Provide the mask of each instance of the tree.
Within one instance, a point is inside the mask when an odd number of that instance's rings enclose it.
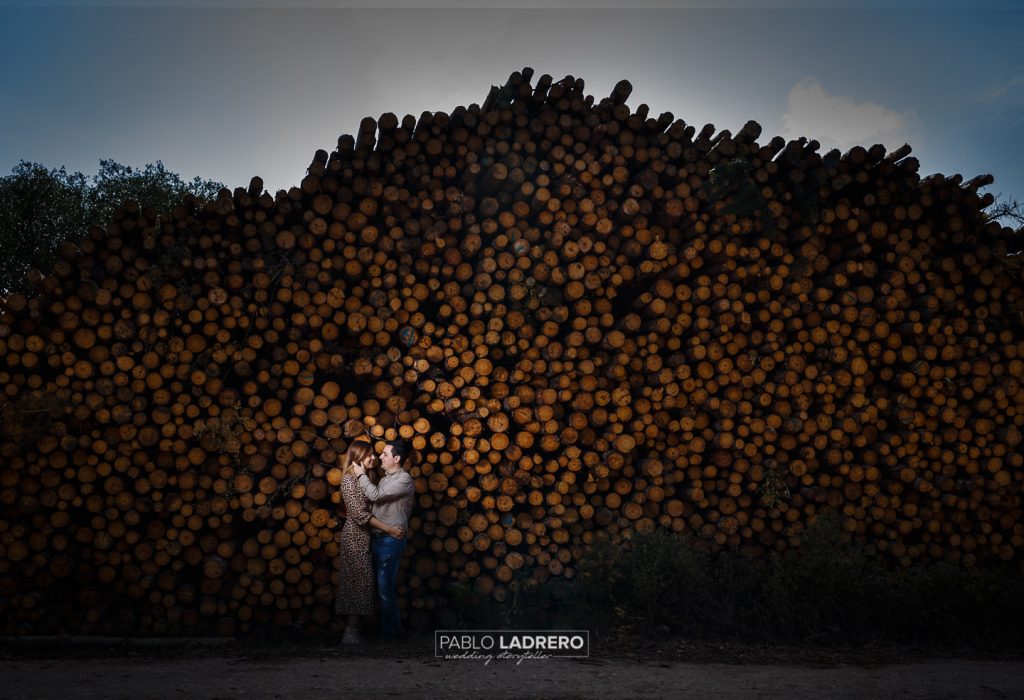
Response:
[[[1002,220],[1009,223],[1011,227],[1016,226],[1018,230],[1024,227],[1024,204],[1014,198],[1005,196],[1001,194],[996,197],[993,204],[989,206],[986,211],[986,215],[989,220]]]
[[[99,173],[93,178],[93,216],[102,222],[123,202],[130,199],[139,203],[144,207],[151,207],[158,210],[167,211],[179,203],[186,193],[190,193],[201,199],[213,199],[224,184],[196,177],[190,182],[185,182],[178,174],[168,171],[159,160],[139,171],[111,160],[101,160]]]
[[[50,268],[62,243],[80,240],[86,236],[90,226],[107,222],[115,209],[129,199],[159,210],[168,211],[188,194],[204,199],[213,199],[224,184],[196,177],[188,183],[175,173],[168,171],[160,161],[135,169],[110,160],[101,160],[99,172],[90,178],[79,172],[68,173],[64,167],[49,170],[41,164],[21,161],[8,176],[0,178],[0,297],[15,292],[32,293],[25,281],[25,273],[33,267],[45,271]]]
[[[55,252],[62,242],[79,238],[87,231],[89,183],[81,173],[68,174],[64,168],[49,170],[39,164],[22,161],[12,171],[11,175],[0,180],[0,294],[6,295],[13,291],[27,291],[24,277],[27,270],[33,267],[45,269],[54,258]]]
[[[1007,262],[1011,269],[1019,273],[1024,271],[1024,204],[1016,199],[999,194],[995,197],[995,201],[987,207],[985,213],[987,220],[992,221],[997,221],[1004,226],[1008,226],[1013,229],[1015,234],[1013,241],[1016,245],[1012,243],[1007,255]]]

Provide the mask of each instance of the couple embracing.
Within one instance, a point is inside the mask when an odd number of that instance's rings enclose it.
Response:
[[[408,523],[415,492],[413,478],[406,470],[410,450],[406,443],[399,441],[388,442],[380,454],[381,475],[379,480],[370,478],[374,460],[373,446],[367,439],[357,439],[351,443],[343,459],[340,490],[346,511],[346,519],[340,534],[339,558],[340,578],[335,605],[336,613],[347,617],[342,644],[360,644],[363,640],[359,631],[359,617],[372,615],[374,607],[374,586],[380,603],[381,638],[396,641],[401,630],[397,591],[397,575],[408,532]]]

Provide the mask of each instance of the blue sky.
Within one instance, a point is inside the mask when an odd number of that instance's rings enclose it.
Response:
[[[893,149],[909,141],[927,173],[993,174],[997,182],[988,190],[1024,199],[1024,53],[1017,48],[1024,36],[1024,11],[1009,2],[937,2],[727,2],[723,3],[641,2],[624,11],[622,2],[604,2],[519,3],[520,9],[485,7],[483,2],[308,2],[286,9],[271,1],[175,2],[44,2],[31,5],[0,0],[0,174],[24,159],[94,174],[102,157],[137,166],[158,160],[188,178],[198,175],[240,187],[259,174],[271,191],[299,184],[316,148],[333,149],[340,134],[355,132],[362,117],[440,110],[482,101],[490,87],[526,65],[555,77],[583,77],[589,93],[602,98],[623,77],[635,85],[629,106],[647,103],[654,115],[667,111],[699,127],[706,123],[735,131],[752,118],[764,127],[762,142],[773,136],[817,138],[826,148],[881,143]]]

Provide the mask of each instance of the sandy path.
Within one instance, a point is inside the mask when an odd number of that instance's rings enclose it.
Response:
[[[732,698],[736,697],[835,698],[1024,698],[1024,661],[934,659],[877,666],[838,665],[826,668],[794,665],[695,663],[668,661],[537,659],[520,662],[435,659],[425,655],[403,658],[347,656],[340,652],[304,655],[233,654],[210,649],[187,658],[7,658],[0,666],[0,696],[10,698],[168,698],[172,697],[271,698],[440,698],[588,698],[655,697]]]

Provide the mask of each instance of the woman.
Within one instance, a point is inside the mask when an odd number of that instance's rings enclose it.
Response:
[[[357,464],[367,468],[372,465],[373,455],[370,443],[364,439],[352,442],[343,458],[340,491],[346,512],[345,522],[339,534],[339,563],[340,579],[336,595],[335,612],[348,617],[342,643],[347,645],[358,644],[363,641],[359,633],[359,615],[372,615],[374,607],[374,573],[371,561],[370,544],[370,526],[399,539],[403,536],[402,529],[382,522],[370,514],[368,502],[359,487],[353,469]]]

